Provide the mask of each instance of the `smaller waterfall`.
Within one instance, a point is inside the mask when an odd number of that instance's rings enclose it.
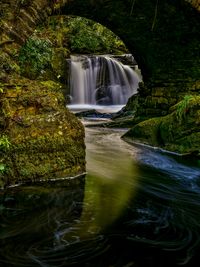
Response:
[[[82,105],[86,104],[95,105],[122,105],[126,104],[129,97],[137,92],[138,84],[141,80],[139,76],[130,66],[124,65],[116,59],[109,56],[90,56],[82,55],[76,56],[72,55],[71,58],[70,88],[71,100],[72,98],[71,104],[78,104]]]

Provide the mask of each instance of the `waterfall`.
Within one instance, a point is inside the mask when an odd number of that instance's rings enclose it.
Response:
[[[141,80],[139,76],[132,68],[127,65],[122,64],[121,62],[114,58],[110,56],[99,56],[73,55],[71,57],[70,80],[70,84],[71,104],[78,104],[82,105],[86,104],[97,105],[122,105],[126,104],[129,97],[137,92],[138,84]]]

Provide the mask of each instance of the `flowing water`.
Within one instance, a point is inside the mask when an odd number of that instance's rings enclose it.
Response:
[[[0,207],[0,266],[4,267],[19,266],[37,266],[52,267],[71,266],[94,267],[129,267],[133,266],[144,267],[194,266],[194,260],[200,261],[200,170],[197,163],[184,162],[180,159],[166,155],[145,147],[131,146],[119,138],[125,132],[121,129],[116,130],[92,128],[86,128],[87,162],[87,169],[88,173],[81,181],[70,188],[60,185],[46,188],[34,187],[16,188],[19,198],[18,203],[14,198],[16,192],[5,197]],[[24,203],[24,197],[29,202]]]
[[[73,55],[75,56],[71,56],[70,86],[71,104],[88,105],[123,105],[127,103],[129,97],[137,92],[138,84],[141,80],[139,74],[132,68],[127,65],[123,64],[116,59],[112,57],[107,55],[91,56],[81,55],[77,56]]]

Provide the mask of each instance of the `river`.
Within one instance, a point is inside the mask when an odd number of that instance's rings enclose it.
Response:
[[[87,176],[82,178],[82,182],[70,188],[61,186],[43,189],[42,194],[32,194],[39,189],[35,187],[28,188],[24,187],[22,191],[28,189],[28,196],[31,200],[32,206],[16,204],[12,202],[12,197],[8,196],[7,205],[0,205],[0,267],[22,266],[26,267],[31,266],[55,267],[68,266],[97,267],[143,267],[194,266],[194,261],[200,259],[200,168],[192,162],[184,161],[177,157],[170,156],[147,147],[133,146],[123,141],[120,137],[125,131],[121,129],[93,128],[86,127],[87,167]]]

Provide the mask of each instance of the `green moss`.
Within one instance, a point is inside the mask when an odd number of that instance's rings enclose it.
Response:
[[[4,150],[3,158],[0,161],[2,165],[2,170],[0,173],[0,178],[2,186],[21,182],[34,181],[41,179],[47,180],[51,178],[61,177],[65,177],[79,174],[85,172],[85,156],[84,133],[84,128],[77,118],[66,109],[65,102],[59,83],[51,81],[31,81],[27,79],[22,79],[18,80],[12,79],[7,86],[0,100],[0,104],[3,110],[1,117],[5,119],[4,128],[4,135],[2,139],[1,145]],[[8,150],[6,144],[11,144]],[[6,171],[3,170],[5,165]]]
[[[10,149],[11,145],[10,140],[9,142],[9,137],[5,135],[1,135],[3,136],[0,136],[0,152],[3,151],[4,152]]]
[[[0,83],[0,93],[3,93],[4,91],[4,84]]]
[[[159,118],[151,118],[153,119],[146,120],[142,122],[139,123],[129,130],[123,137],[124,138],[131,138],[154,146],[156,145],[160,145],[159,126],[160,128],[161,119]]]
[[[2,174],[5,170],[5,165],[1,163],[0,164],[0,171]]]
[[[190,135],[186,136],[183,137],[176,141],[176,145],[178,146],[178,150],[182,153],[191,153],[195,151],[198,151],[199,156],[200,154],[200,132],[195,132],[197,133],[191,133]]]
[[[119,54],[127,52],[127,50],[123,42],[112,32],[110,30],[95,22],[82,17],[66,17],[65,25],[69,28],[68,33],[69,44],[70,50],[76,53],[114,53]]]
[[[149,144],[153,146],[159,146],[165,149],[177,152],[182,154],[195,152],[197,156],[200,155],[200,96],[190,96],[185,98],[175,106],[172,113],[162,117],[146,120],[136,125],[127,132],[124,137],[129,139],[138,140],[141,142]]]
[[[65,80],[66,80],[67,72],[68,68],[68,64],[67,59],[68,58],[70,57],[70,53],[69,49],[62,47],[58,47],[60,48],[54,48],[53,50],[53,54],[51,62],[51,66],[53,70],[53,71],[58,79],[61,78]]]
[[[189,106],[189,102],[194,98],[192,95],[185,95],[183,100],[176,105],[176,111],[177,121],[178,119],[181,123],[181,119],[182,120],[185,118],[186,114],[188,111]]]
[[[43,81],[40,83],[49,89],[56,91],[57,88],[61,89],[62,87],[62,85],[60,83],[50,80],[46,81]]]
[[[50,62],[52,55],[52,46],[51,42],[47,39],[38,38],[34,35],[28,39],[24,46],[20,49],[19,56],[19,62],[22,75],[32,79],[36,78],[42,70],[46,68],[50,63]]]

